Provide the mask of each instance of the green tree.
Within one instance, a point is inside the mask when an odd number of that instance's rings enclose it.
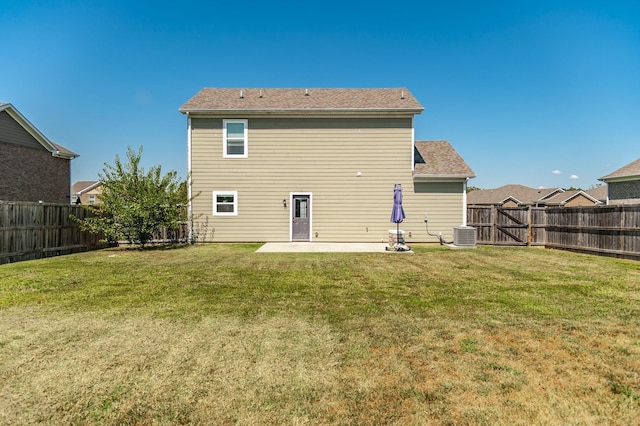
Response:
[[[140,165],[142,154],[142,145],[137,152],[128,146],[127,155],[128,162],[123,163],[117,154],[113,165],[105,163],[103,173],[99,175],[102,186],[102,192],[99,196],[101,203],[85,207],[94,214],[80,222],[83,229],[96,233],[102,233],[109,242],[125,240],[133,244],[138,244],[143,248],[152,238],[154,233],[162,228],[174,230],[187,220],[186,206],[188,202],[186,181],[180,180],[175,171],[171,171],[163,175],[160,166],[151,167],[147,173]]]

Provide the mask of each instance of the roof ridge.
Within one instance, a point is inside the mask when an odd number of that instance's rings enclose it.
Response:
[[[343,111],[370,113],[374,111],[413,114],[419,114],[425,109],[406,87],[388,88],[303,88],[204,88],[180,107],[179,111],[184,113],[197,112],[203,113],[210,112],[290,112],[318,112]]]

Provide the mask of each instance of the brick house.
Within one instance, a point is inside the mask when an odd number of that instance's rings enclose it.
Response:
[[[54,143],[47,138],[34,126],[10,103],[0,103],[0,201],[25,201],[69,204],[70,200],[70,188],[71,160],[79,156],[61,146]]]
[[[609,174],[598,179],[607,183],[608,190],[607,199],[607,204],[611,205],[616,204],[640,204],[640,158]]]

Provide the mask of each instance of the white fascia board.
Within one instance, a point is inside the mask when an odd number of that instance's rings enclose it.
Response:
[[[6,110],[8,114],[46,149],[51,152],[53,156],[64,158],[69,158],[70,156],[66,155],[62,155],[49,139],[44,136],[34,125],[15,108],[12,104],[9,103],[2,106],[2,110]]]
[[[570,200],[575,198],[580,195],[581,195],[587,198],[593,202],[599,205],[600,201],[594,197],[583,191],[579,191],[571,197],[567,198],[569,199],[564,200],[564,202],[568,202]]]
[[[74,153],[75,154],[67,154],[63,153],[56,149],[56,151],[52,153],[52,156],[57,158],[68,159],[70,160],[79,157],[79,155]]]
[[[524,203],[518,199],[512,196],[509,196],[504,199],[500,201],[499,202],[500,205],[503,205],[507,200],[511,200],[518,204],[519,205],[524,205]]]
[[[98,181],[78,191],[78,194],[82,194],[86,192],[90,191],[101,185],[103,183],[100,181]]]
[[[640,175],[633,175],[629,176],[625,176],[612,178],[602,178],[598,179],[606,183],[613,183],[620,182],[633,181],[640,180]]]
[[[436,174],[438,175],[430,174],[414,174],[413,177],[414,180],[422,180],[445,181],[445,180],[452,181],[465,181],[475,177],[475,175],[448,175]]]
[[[560,193],[566,192],[561,188],[557,188],[536,200],[537,201],[543,201],[556,195]]]
[[[360,116],[364,115],[369,116],[399,116],[397,115],[410,116],[420,114],[423,110],[413,109],[357,109],[319,109],[315,110],[309,109],[264,109],[266,110],[252,109],[245,110],[237,109],[179,109],[180,112],[184,114],[211,115],[227,115],[231,114],[238,115],[263,115],[267,116],[278,115],[307,116],[330,116],[334,115],[343,116],[347,116],[351,115]]]

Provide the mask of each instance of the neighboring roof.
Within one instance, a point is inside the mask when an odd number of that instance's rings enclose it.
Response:
[[[588,194],[592,197],[602,202],[606,202],[606,201],[608,194],[608,189],[606,184],[603,184],[592,189],[585,191]]]
[[[418,178],[472,178],[476,176],[474,172],[452,146],[448,141],[415,141],[415,150],[414,168],[413,177]]]
[[[640,179],[640,158],[609,174],[598,179],[606,182],[612,180],[631,180]]]
[[[67,149],[51,141],[47,138],[32,124],[10,103],[0,103],[0,112],[5,111],[39,143],[55,157],[67,159],[72,159],[78,157],[78,155]]]
[[[512,184],[493,189],[476,190],[472,191],[467,194],[467,204],[492,205],[500,205],[509,199],[511,199],[518,204],[526,205],[531,204],[545,204],[545,201],[564,191],[560,188],[550,189],[546,188],[533,188],[522,185]]]
[[[600,200],[590,195],[584,191],[580,190],[571,190],[569,191],[560,192],[551,197],[547,198],[543,200],[546,205],[563,205],[567,203],[578,196],[582,196],[586,198],[595,204],[600,204]]]
[[[101,181],[77,181],[77,182],[73,184],[71,190],[72,194],[81,194],[90,191],[95,188],[101,185]]]
[[[182,106],[179,111],[183,113],[206,112],[236,112],[240,111],[261,112],[278,112],[299,113],[339,111],[344,112],[397,112],[419,114],[425,109],[406,88],[389,88],[367,89],[345,88],[272,88],[263,89],[255,88],[204,88]]]

